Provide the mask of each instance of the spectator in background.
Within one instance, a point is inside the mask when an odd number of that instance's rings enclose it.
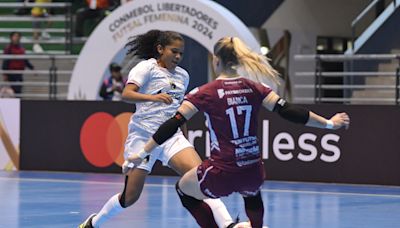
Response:
[[[39,43],[39,39],[41,38],[46,39],[50,39],[50,35],[49,33],[45,31],[45,29],[51,26],[51,21],[47,20],[48,21],[44,21],[42,20],[49,17],[49,13],[46,7],[34,6],[31,11],[31,14],[33,18],[32,24],[33,32],[33,40],[34,42],[33,47],[33,51],[36,53],[43,53],[44,51],[40,44]],[[51,0],[35,0],[34,3],[39,4],[47,3],[51,3],[53,1]],[[43,24],[47,24],[44,27]]]
[[[125,81],[122,76],[121,71],[121,66],[115,63],[111,63],[109,67],[111,74],[108,79],[105,79],[101,87],[100,92],[100,96],[104,99],[102,100],[107,100],[120,101],[123,89],[124,89]]]
[[[118,6],[119,6],[119,0],[86,0],[86,6],[83,8],[79,9],[76,13],[75,34],[76,37],[80,37],[84,36],[84,24],[87,19],[96,19],[100,18],[101,19],[106,16],[114,9]]]
[[[3,51],[3,54],[14,55],[23,55],[25,54],[25,50],[20,43],[21,35],[19,32],[11,32],[9,38],[10,36],[10,44],[5,47]],[[26,59],[6,59],[3,61],[2,68],[4,70],[23,70],[27,67],[32,70],[35,67]],[[21,73],[6,73],[8,74],[4,74],[4,79],[5,81],[14,82],[21,82],[23,81],[23,77]],[[13,90],[15,94],[20,94],[22,89],[22,85],[12,85],[11,87]]]

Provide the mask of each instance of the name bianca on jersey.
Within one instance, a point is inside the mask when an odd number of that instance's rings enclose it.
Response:
[[[245,96],[242,96],[238,97],[233,97],[227,98],[227,104],[231,106],[232,105],[248,104],[248,101],[246,97]]]

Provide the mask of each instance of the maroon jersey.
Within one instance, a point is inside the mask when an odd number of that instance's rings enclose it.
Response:
[[[194,105],[199,111],[203,111],[205,114],[210,135],[210,139],[211,155],[210,160],[214,166],[223,170],[235,172],[261,162],[261,155],[257,137],[257,122],[258,112],[264,98],[271,92],[270,88],[262,84],[240,77],[226,79],[218,79],[193,90],[184,98]]]

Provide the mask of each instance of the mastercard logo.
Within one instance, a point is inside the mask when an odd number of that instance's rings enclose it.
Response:
[[[88,117],[85,121],[80,132],[80,146],[86,160],[94,166],[99,167],[108,167],[114,163],[122,167],[124,160],[123,154],[124,152],[124,145],[128,132],[128,125],[132,112],[124,112],[114,117],[110,114],[105,112],[96,112]]]

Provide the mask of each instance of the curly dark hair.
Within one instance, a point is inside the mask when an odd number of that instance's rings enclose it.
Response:
[[[184,41],[183,37],[179,33],[171,31],[151,30],[146,33],[133,37],[125,46],[129,48],[127,54],[128,55],[132,53],[142,59],[157,58],[159,57],[159,53],[158,53],[156,48],[159,44],[164,47],[170,44],[176,40]]]

